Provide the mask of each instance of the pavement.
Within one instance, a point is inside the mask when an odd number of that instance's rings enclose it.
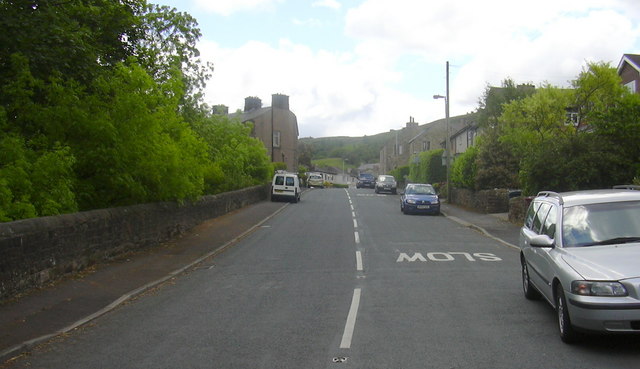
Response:
[[[264,201],[205,222],[191,230],[180,238],[156,247],[129,254],[112,262],[94,266],[86,271],[17,297],[0,305],[0,365],[44,342],[78,328],[130,300],[162,284],[195,267],[203,261],[220,253],[250,233],[286,207],[287,203]],[[517,248],[519,226],[508,222],[506,214],[483,214],[443,202],[441,212],[450,219],[473,229],[509,247]]]

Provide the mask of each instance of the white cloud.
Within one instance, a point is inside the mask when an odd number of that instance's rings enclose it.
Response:
[[[587,61],[611,61],[615,65],[623,53],[635,52],[634,45],[639,45],[638,18],[639,12],[630,0],[541,0],[534,2],[502,0],[439,2],[412,0],[396,0],[392,6],[385,0],[369,0],[347,12],[346,33],[360,41],[360,50],[380,50],[386,57],[411,53],[420,55],[428,62],[443,66],[446,60],[451,61],[451,92],[452,114],[462,114],[474,109],[487,84],[496,85],[509,76],[519,83],[530,82],[537,84],[547,81],[557,85],[567,85],[568,80],[575,78]],[[635,7],[635,17],[630,17],[626,11]]]
[[[276,4],[285,1],[283,0],[207,0],[195,0],[196,5],[200,8],[206,11],[226,16],[229,16],[237,12],[252,10],[251,11],[272,7]]]
[[[387,87],[389,83],[399,78],[398,73],[390,70],[384,65],[378,64],[352,53],[342,53],[323,51],[314,51],[307,46],[295,44],[283,39],[276,48],[263,43],[249,42],[237,49],[225,49],[212,42],[202,42],[199,46],[204,58],[215,63],[215,72],[207,87],[206,96],[209,104],[226,104],[231,112],[244,107],[244,97],[255,96],[262,98],[263,106],[271,106],[271,93],[281,93],[290,96],[290,108],[297,116],[301,136],[312,136],[317,137],[342,135],[359,136],[384,132],[408,120],[410,114],[415,117],[424,116],[429,108],[442,112],[442,108],[430,101],[422,102],[410,96]]]
[[[609,61],[615,66],[623,53],[640,53],[640,12],[634,0],[540,0],[533,2],[506,0],[460,0],[453,2],[414,0],[396,0],[391,4],[385,0],[367,0],[346,13],[344,32],[358,42],[351,51],[330,51],[314,49],[312,45],[291,42],[285,39],[268,43],[248,41],[240,47],[229,50],[205,39],[199,46],[203,56],[214,63],[216,68],[205,97],[210,104],[226,104],[231,111],[243,108],[245,96],[259,96],[265,106],[271,105],[271,93],[282,93],[290,96],[290,109],[297,115],[301,136],[369,135],[399,128],[412,116],[421,124],[444,117],[443,102],[431,99],[431,95],[444,93],[445,61],[451,61],[451,116],[474,111],[487,85],[498,85],[506,78],[513,78],[515,82],[539,84],[546,82],[561,86],[574,79],[587,61]],[[427,97],[419,98],[400,88],[412,82],[412,69],[396,70],[402,59],[422,58],[416,65],[430,67],[429,78],[416,87]],[[215,2],[218,12],[233,12],[251,4],[274,5],[276,0],[244,0]],[[307,20],[290,17],[297,25],[321,23],[322,18]],[[330,5],[330,1],[317,1],[314,5]]]
[[[341,4],[338,1],[334,0],[318,0],[320,1],[316,1],[311,5],[314,7],[325,7],[337,10],[341,8]]]

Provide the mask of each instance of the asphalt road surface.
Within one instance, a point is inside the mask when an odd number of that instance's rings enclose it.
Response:
[[[517,251],[443,216],[402,215],[398,195],[377,195],[370,189],[315,189],[306,193],[299,204],[292,204],[230,249],[166,284],[143,295],[82,328],[46,344],[11,363],[11,367],[52,368],[472,368],[638,368],[640,360],[640,340],[634,337],[594,337],[576,345],[564,345],[557,336],[553,311],[544,301],[530,302],[522,295]]]

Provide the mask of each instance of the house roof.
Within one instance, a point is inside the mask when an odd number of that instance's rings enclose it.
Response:
[[[640,55],[634,54],[624,54],[619,63],[617,70],[618,74],[620,74],[625,64],[629,65],[637,71],[640,72]]]
[[[471,123],[463,127],[455,133],[451,135],[451,139],[455,138],[460,135],[470,130],[477,130],[477,124],[474,122]]]

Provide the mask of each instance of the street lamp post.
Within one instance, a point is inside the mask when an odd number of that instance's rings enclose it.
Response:
[[[451,202],[450,179],[450,140],[449,117],[449,63],[447,60],[446,65],[446,96],[438,95],[433,96],[434,99],[441,99],[441,98],[445,100],[445,118],[446,132],[445,151],[446,173],[447,204]]]

